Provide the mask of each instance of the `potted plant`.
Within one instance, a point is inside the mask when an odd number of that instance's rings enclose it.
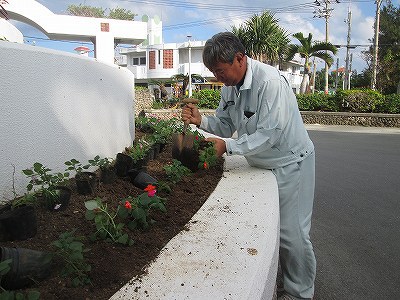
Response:
[[[104,183],[109,184],[114,182],[116,178],[116,175],[114,161],[112,158],[102,158],[98,155],[97,154],[94,158],[88,161],[90,166],[94,167],[98,167],[100,171],[100,181]]]
[[[147,162],[150,159],[149,154],[152,148],[152,144],[149,140],[145,138],[141,138],[136,141],[133,146],[126,147],[124,153],[117,153],[116,164],[116,169],[117,175],[121,177],[125,177],[128,175],[128,171],[132,169],[139,168],[143,167]]]
[[[36,235],[37,231],[37,222],[35,208],[34,206],[37,200],[36,194],[28,193],[22,196],[17,196],[14,192],[14,199],[10,202],[0,208],[0,241],[4,241],[25,240]]]
[[[82,195],[92,194],[97,189],[98,185],[98,178],[96,173],[88,171],[83,171],[88,169],[91,165],[82,165],[81,162],[73,158],[74,159],[64,162],[67,167],[66,171],[75,171],[75,181],[78,193]]]
[[[33,190],[38,199],[41,199],[44,205],[49,209],[54,211],[58,211],[63,210],[68,206],[71,195],[71,189],[65,185],[70,176],[68,172],[60,173],[62,172],[55,173],[51,173],[52,170],[48,168],[39,162],[35,162],[32,168],[26,169],[22,171],[30,180],[27,186],[28,192]],[[35,189],[36,186],[39,189]]]
[[[26,248],[8,247],[0,247],[0,276],[1,288],[4,292],[5,289],[20,289],[36,283],[39,281],[44,279],[50,275],[51,271],[52,254],[48,252],[34,250]],[[21,293],[17,293],[22,296],[11,297],[13,298],[7,297],[0,293],[0,299],[25,299]],[[38,292],[30,294],[33,296],[38,294]],[[26,299],[40,299],[35,297],[31,298]]]

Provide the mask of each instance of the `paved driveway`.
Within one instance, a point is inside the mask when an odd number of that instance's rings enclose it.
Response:
[[[311,233],[317,259],[317,272],[315,300],[330,299],[400,299],[400,133],[400,129],[386,129],[345,127],[307,126],[310,135],[316,147],[316,190],[312,229]]]

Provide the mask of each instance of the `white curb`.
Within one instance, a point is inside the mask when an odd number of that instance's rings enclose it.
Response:
[[[158,257],[149,267],[147,275],[140,278],[134,278],[109,299],[123,299],[184,299],[203,300],[236,299],[240,300],[273,299],[278,259],[279,239],[279,215],[278,192],[275,178],[271,171],[249,167],[244,157],[231,156],[225,158],[225,171],[223,177],[209,198],[188,224],[189,230],[180,232],[163,248]]]

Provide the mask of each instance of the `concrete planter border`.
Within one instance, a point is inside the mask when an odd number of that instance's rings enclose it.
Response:
[[[187,224],[187,230],[180,232],[164,247],[157,258],[147,269],[147,274],[139,278],[134,278],[112,296],[110,300],[125,299],[149,299],[153,300],[180,299],[200,300],[209,299],[221,300],[225,299],[250,300],[273,299],[277,269],[279,245],[279,209],[278,190],[275,178],[271,171],[250,167],[242,156],[226,157],[224,175],[217,187],[206,202]]]

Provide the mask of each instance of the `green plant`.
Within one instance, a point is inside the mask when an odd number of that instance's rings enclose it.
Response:
[[[152,144],[149,140],[148,138],[144,137],[140,139],[139,139],[133,146],[126,148],[127,154],[132,157],[132,158],[135,163],[146,158],[152,146]]]
[[[1,289],[0,296],[0,300],[38,300],[40,297],[40,293],[37,291],[33,290],[29,291],[25,294],[18,292],[12,291],[8,291],[1,286],[1,281],[4,275],[5,276],[11,269],[11,267],[12,259],[7,259],[0,262],[0,291]]]
[[[51,173],[51,169],[38,162],[34,162],[33,168],[29,169],[21,170],[30,180],[27,186],[27,190],[30,191],[34,190],[35,192],[34,194],[27,194],[20,199],[15,199],[17,205],[20,205],[35,201],[37,194],[41,194],[42,198],[47,206],[52,207],[58,203],[59,197],[59,192],[56,188],[65,184],[69,178],[69,172],[65,172]],[[40,188],[37,190],[35,190],[35,186]]]
[[[36,204],[37,198],[37,196],[33,193],[26,193],[22,196],[14,198],[11,202],[11,206],[13,209],[24,205],[32,206]]]
[[[191,170],[182,164],[179,160],[173,159],[172,164],[165,165],[163,168],[165,171],[169,181],[175,184],[180,181],[182,177],[191,173]]]
[[[49,172],[52,170],[38,162],[34,162],[33,168],[29,169],[22,170],[23,174],[25,174],[30,180],[27,186],[27,190],[30,191],[36,186],[41,186],[40,190],[45,190],[58,185],[63,185],[69,178],[69,172],[60,173],[62,172],[54,173]]]
[[[108,168],[112,165],[114,159],[105,157],[106,158],[101,158],[99,157],[101,156],[97,155],[92,159],[88,160],[89,164],[88,166],[97,167],[101,169],[102,170],[104,170]]]
[[[204,148],[200,149],[199,152],[199,161],[198,168],[201,169],[208,169],[216,165],[218,161],[218,157],[216,155],[216,151],[212,142],[205,142]]]
[[[101,239],[125,245],[133,245],[133,240],[129,238],[128,234],[123,232],[124,223],[116,223],[116,218],[118,214],[119,206],[116,212],[110,211],[108,208],[107,204],[102,202],[102,199],[96,198],[97,199],[86,201],[85,206],[87,210],[85,214],[86,219],[90,221],[94,221],[96,227],[96,231],[91,237],[92,240]]]
[[[164,181],[157,181],[157,183],[155,184],[157,188],[157,191],[161,193],[169,194],[173,191],[172,190],[169,183]]]
[[[64,266],[62,270],[62,275],[66,277],[70,277],[72,281],[72,285],[75,287],[92,283],[88,274],[91,270],[91,266],[85,261],[84,253],[86,253],[91,250],[84,247],[84,244],[82,243],[83,237],[75,237],[74,234],[75,230],[71,231],[60,234],[58,239],[51,244],[57,248],[56,254],[62,258],[64,262]]]
[[[153,207],[163,212],[166,212],[165,203],[166,199],[156,195],[157,191],[155,186],[149,184],[144,190],[145,192],[136,197],[129,197],[124,200],[120,205],[119,214],[121,218],[125,219],[129,217],[128,228],[132,230],[138,228],[147,229],[150,224],[154,223],[154,220],[150,218],[150,211]]]
[[[202,89],[204,90],[194,91],[193,94],[193,98],[199,99],[199,102],[198,107],[204,109],[215,109],[218,107],[221,97],[221,91],[217,89],[216,90],[212,89]]]
[[[193,146],[194,150],[198,151],[200,148],[201,143],[205,140],[205,139],[204,135],[199,132],[200,131],[195,130],[192,134],[194,135],[194,139]]]
[[[91,166],[89,165],[82,165],[82,163],[74,158],[70,160],[65,162],[64,164],[68,167],[67,168],[65,171],[75,171],[77,175],[78,174],[87,169]]]

